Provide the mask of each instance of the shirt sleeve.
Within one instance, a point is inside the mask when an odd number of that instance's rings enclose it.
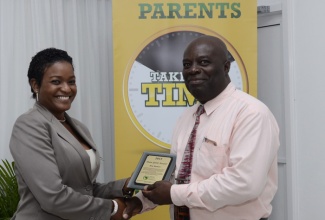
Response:
[[[144,197],[141,191],[140,191],[134,196],[137,196],[140,200],[142,203],[143,207],[140,213],[142,213],[152,210],[158,206],[152,202],[148,199]]]

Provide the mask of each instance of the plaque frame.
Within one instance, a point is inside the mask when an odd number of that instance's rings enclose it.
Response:
[[[129,188],[141,190],[145,189],[144,188],[144,186],[152,184],[157,181],[164,180],[165,180],[169,181],[171,176],[175,169],[176,163],[176,155],[167,153],[154,152],[144,151],[140,159],[134,172],[133,173],[127,186]],[[149,183],[151,180],[150,180],[146,183],[144,179],[142,183],[138,181],[139,175],[143,173],[142,169],[144,168],[144,165],[150,162],[149,157],[152,159],[153,157],[168,160],[168,164],[165,169],[163,175],[159,175],[164,177],[160,178],[162,179],[156,179],[152,180],[154,182]],[[156,169],[153,167],[151,167],[151,169]],[[153,176],[155,175],[150,175]]]

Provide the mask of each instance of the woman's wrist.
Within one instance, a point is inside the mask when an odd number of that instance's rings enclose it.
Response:
[[[118,209],[118,203],[114,200],[112,200],[114,206],[112,210],[113,210],[111,214],[111,216],[115,215],[117,213]]]

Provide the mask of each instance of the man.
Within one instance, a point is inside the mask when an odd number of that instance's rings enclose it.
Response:
[[[133,214],[153,209],[154,205],[172,204],[171,215],[172,220],[176,210],[189,207],[189,215],[192,220],[208,220],[212,219],[229,220],[254,220],[267,219],[272,211],[271,202],[277,190],[277,152],[279,145],[279,130],[275,118],[266,106],[255,98],[235,88],[228,74],[230,67],[230,63],[227,59],[228,52],[225,44],[218,38],[211,36],[202,36],[191,42],[185,50],[183,60],[183,75],[187,89],[200,102],[187,109],[180,118],[173,133],[171,153],[176,154],[177,158],[175,174],[176,180],[181,179],[174,184],[168,181],[160,181],[148,186],[135,197],[128,201],[124,217],[127,218]],[[199,121],[195,134],[194,147],[190,161],[190,173],[182,176],[184,164],[189,151],[189,137],[196,120]],[[203,105],[205,110],[200,117],[196,112],[199,105]]]

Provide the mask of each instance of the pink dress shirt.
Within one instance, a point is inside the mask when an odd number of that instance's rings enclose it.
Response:
[[[171,197],[174,204],[180,206],[185,205],[189,207],[191,220],[210,220],[214,219],[227,220],[258,220],[263,217],[268,217],[272,210],[271,202],[277,190],[277,153],[279,146],[279,130],[276,120],[268,108],[260,101],[244,92],[236,89],[231,82],[224,91],[215,98],[204,104],[205,113],[201,115],[194,152],[191,179],[191,184],[173,185],[171,189]],[[185,111],[178,121],[173,134],[171,152],[177,155],[175,175],[177,174],[188,139],[195,120],[194,113],[198,107],[199,103]],[[153,204],[146,199],[139,195],[145,205],[143,211],[153,209]],[[171,220],[173,213],[171,209]]]

